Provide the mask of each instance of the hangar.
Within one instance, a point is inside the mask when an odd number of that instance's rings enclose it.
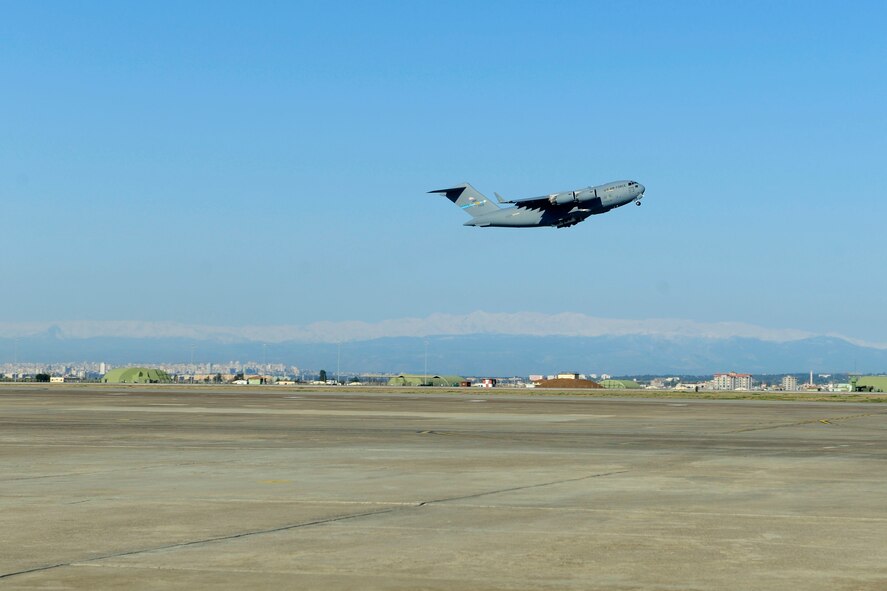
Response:
[[[172,379],[165,371],[153,368],[137,367],[130,367],[126,368],[116,368],[107,372],[101,379],[102,383],[146,384],[163,383],[172,383]]]
[[[465,379],[455,375],[439,375],[407,374],[400,374],[389,379],[388,386],[441,386],[458,387]]]
[[[600,382],[601,386],[608,389],[640,389],[643,387],[634,380],[622,379],[607,379]]]
[[[851,379],[851,391],[856,392],[887,392],[887,376],[853,376]]]

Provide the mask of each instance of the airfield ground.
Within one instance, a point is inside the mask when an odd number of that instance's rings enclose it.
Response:
[[[220,388],[23,385],[0,386],[0,589],[404,589],[887,590],[887,405],[825,402],[516,395],[503,391],[451,393],[363,391],[349,387],[317,392],[270,387]]]

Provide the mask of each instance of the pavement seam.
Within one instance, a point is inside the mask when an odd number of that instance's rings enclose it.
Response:
[[[136,471],[141,472],[154,469],[166,469],[171,466],[176,467],[180,467],[198,465],[206,465],[199,462],[185,462],[187,463],[169,464],[162,464],[128,467],[109,470],[103,470],[88,472],[73,472],[49,474],[39,476],[17,477],[5,479],[0,479],[0,482],[14,482],[55,478],[89,476],[109,474],[121,472],[129,472]]]

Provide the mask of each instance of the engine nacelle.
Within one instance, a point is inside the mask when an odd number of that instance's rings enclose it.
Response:
[[[562,193],[553,194],[549,196],[549,201],[554,205],[563,205],[574,204],[579,202],[576,192],[564,192]]]
[[[549,195],[549,201],[554,205],[563,205],[576,204],[594,199],[594,191],[589,189],[585,189],[575,191],[565,192]]]

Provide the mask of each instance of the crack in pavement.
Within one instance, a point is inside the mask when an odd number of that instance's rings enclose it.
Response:
[[[88,558],[42,565],[7,573],[0,573],[0,580],[26,574],[50,570],[63,567],[87,564],[109,559],[178,549],[268,534],[362,518],[416,509],[449,502],[476,498],[498,494],[564,484],[625,473],[630,470],[591,474],[579,477],[513,487],[464,495],[431,500],[374,510],[342,515],[270,528],[248,531],[202,539],[105,554]]]
[[[566,483],[575,482],[608,476],[626,473],[628,470],[617,471],[588,475],[580,477],[522,486],[508,488],[454,497],[450,497],[421,502],[414,506],[418,507],[422,507],[434,504],[438,504],[460,500],[477,498],[497,494],[550,486]]]
[[[61,567],[95,562],[108,559],[182,548],[272,533],[323,524],[392,512],[401,508],[393,507],[380,510],[335,516],[333,517],[260,530],[255,530],[191,541],[162,545],[153,547],[106,554],[89,558],[40,566],[9,573],[0,573],[0,579],[31,573],[49,570]]]

